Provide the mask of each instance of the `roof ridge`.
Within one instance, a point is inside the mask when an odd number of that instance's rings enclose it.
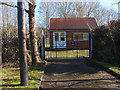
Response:
[[[63,18],[50,18],[53,19],[66,19],[70,18],[73,19],[71,18],[76,19],[80,18],[83,19],[96,19],[93,17],[67,17]]]

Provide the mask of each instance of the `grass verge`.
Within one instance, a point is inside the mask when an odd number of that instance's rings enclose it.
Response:
[[[120,74],[120,67],[117,67],[113,65],[109,64],[105,62],[98,61],[92,60],[95,62],[106,67],[107,68],[119,74]]]
[[[43,70],[45,65],[44,63],[39,63],[38,65],[34,66],[28,67],[28,74],[29,82],[29,86],[20,86],[20,68],[3,68],[2,71],[2,88],[37,88],[38,86],[38,81],[40,74]]]

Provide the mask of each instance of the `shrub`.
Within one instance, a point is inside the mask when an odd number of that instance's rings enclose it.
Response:
[[[119,60],[120,56],[120,47],[119,42],[120,44],[120,37],[119,39],[120,34],[120,30],[118,26],[119,24],[119,22],[117,21],[113,21],[115,22],[111,22],[110,27],[109,29],[108,26],[101,26],[93,30],[93,58],[96,58],[103,61],[107,62],[111,64],[113,64],[117,63],[119,66],[120,64]]]

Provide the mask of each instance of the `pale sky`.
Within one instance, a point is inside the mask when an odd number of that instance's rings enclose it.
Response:
[[[103,1],[103,0],[100,2],[102,6],[106,8],[111,9],[111,8],[118,12],[118,3],[117,5],[118,0],[112,0],[106,1],[108,0]]]

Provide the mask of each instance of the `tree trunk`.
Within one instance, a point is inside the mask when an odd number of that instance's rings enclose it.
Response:
[[[30,33],[30,37],[31,49],[32,63],[32,65],[36,65],[37,63],[38,61],[39,63],[39,56],[38,49],[36,36],[35,25],[35,16],[34,18],[35,14],[35,0],[32,0],[33,5],[29,4],[29,23]]]
[[[24,11],[25,7],[25,1],[23,0],[18,0],[17,5],[18,3],[18,28],[19,42],[19,48],[20,62],[20,73],[21,85],[23,86],[27,86],[28,84],[28,76],[27,61],[26,46],[26,41],[25,26],[25,9]]]

